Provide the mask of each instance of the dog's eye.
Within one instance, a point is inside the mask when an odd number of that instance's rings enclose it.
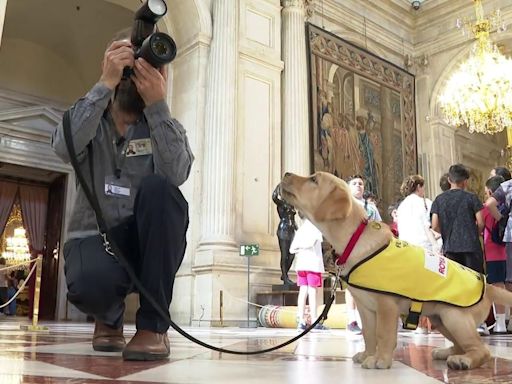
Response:
[[[310,181],[316,184],[318,184],[316,176],[312,176],[310,179]]]

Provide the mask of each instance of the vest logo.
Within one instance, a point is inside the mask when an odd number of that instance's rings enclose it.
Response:
[[[425,251],[425,260],[424,267],[428,270],[437,274],[442,277],[446,278],[448,273],[448,263],[445,257],[437,255],[430,251]]]
[[[446,274],[446,267],[447,267],[445,258],[443,257],[439,257],[439,267],[438,271],[441,275],[445,276]]]

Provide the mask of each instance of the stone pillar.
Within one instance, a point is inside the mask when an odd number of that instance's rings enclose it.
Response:
[[[391,106],[391,98],[392,92],[390,88],[381,85],[381,92],[380,96],[381,104],[381,116],[382,138],[382,148],[386,148],[389,150],[382,150],[382,171],[381,176],[382,180],[379,180],[379,183],[382,187],[379,198],[380,198],[384,201],[392,201],[395,194],[395,184],[391,166],[393,162],[394,151],[390,150],[393,146],[394,121]],[[402,179],[397,181],[401,183]]]
[[[0,47],[1,45],[2,39],[4,26],[5,20],[6,11],[7,5],[7,0],[3,1],[0,1]]]
[[[205,118],[205,140],[204,145],[205,151],[204,158],[202,194],[202,215],[201,246],[235,247],[234,232],[234,196],[235,122],[237,51],[237,38],[238,34],[237,21],[237,0],[213,0],[212,5],[213,29],[213,38],[211,43],[207,79]]]
[[[284,63],[282,103],[283,110],[282,129],[282,172],[293,172],[302,175],[311,174],[310,161],[309,119],[307,67],[306,44],[305,28],[306,8],[304,0],[282,0],[283,9],[282,14],[282,55]]]

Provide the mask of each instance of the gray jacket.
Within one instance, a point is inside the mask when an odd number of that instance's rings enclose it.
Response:
[[[135,196],[143,178],[152,174],[162,175],[173,185],[178,186],[184,183],[189,175],[194,158],[189,145],[185,130],[179,122],[171,117],[167,104],[163,101],[155,103],[144,109],[144,117],[129,127],[124,139],[118,135],[111,117],[106,109],[114,91],[98,82],[85,96],[77,101],[71,109],[71,129],[74,143],[82,171],[90,187],[90,175],[87,144],[92,143],[95,191],[108,226],[114,226],[132,214]],[[80,185],[79,186],[68,229],[68,239],[85,237],[97,234],[98,229],[95,215]],[[120,169],[122,177],[128,179],[131,185],[130,196],[124,198],[109,196],[105,193],[106,177],[114,176],[116,169]],[[57,155],[66,163],[70,161],[64,138],[61,122],[52,136],[52,146]],[[152,153],[136,156],[126,156],[127,149],[132,140],[146,139],[151,142]]]

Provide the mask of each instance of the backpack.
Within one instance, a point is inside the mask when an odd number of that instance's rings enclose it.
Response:
[[[496,221],[490,231],[491,237],[491,241],[499,245],[504,246],[505,242],[503,241],[508,221],[510,211],[505,205],[498,207],[502,217],[499,221]]]

